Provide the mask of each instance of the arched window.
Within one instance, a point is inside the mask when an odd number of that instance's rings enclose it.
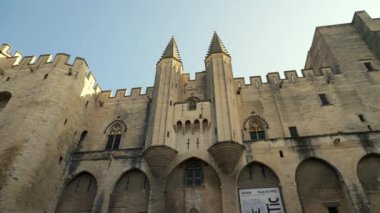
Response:
[[[177,124],[176,129],[177,133],[181,133],[183,130],[183,126],[181,121],[178,121]]]
[[[207,131],[208,129],[208,120],[206,119],[205,118],[202,122],[202,129],[203,131]]]
[[[191,123],[188,119],[185,123],[185,132],[186,134],[191,133]]]
[[[185,168],[185,185],[188,186],[199,186],[203,184],[203,170],[201,164],[198,162],[190,162]]]
[[[197,106],[198,101],[199,103],[199,98],[192,96],[193,97],[189,97],[186,101],[188,104],[188,110],[196,110]]]
[[[195,133],[200,131],[200,124],[199,120],[195,120],[193,126],[193,132]]]
[[[260,117],[256,115],[251,115],[245,120],[244,127],[244,131],[246,131],[248,130],[250,140],[255,141],[266,139],[266,130],[268,127],[268,125],[265,120]]]
[[[107,152],[108,151],[117,150],[119,147],[123,132],[126,132],[126,127],[124,123],[120,121],[115,121],[109,125],[106,131],[108,136],[106,147]]]
[[[4,109],[11,98],[12,97],[11,93],[7,92],[0,92],[0,111]]]

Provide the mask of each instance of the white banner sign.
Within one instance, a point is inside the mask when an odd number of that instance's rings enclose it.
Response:
[[[239,190],[240,201],[241,213],[284,213],[283,205],[282,204],[280,192],[279,188],[261,188],[257,189],[243,189]]]

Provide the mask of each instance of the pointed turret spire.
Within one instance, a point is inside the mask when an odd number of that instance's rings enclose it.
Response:
[[[229,56],[230,56],[221,40],[220,39],[216,32],[214,32],[213,37],[211,43],[209,47],[208,54],[207,52],[206,58],[212,54],[215,53],[223,53]]]
[[[173,58],[181,62],[181,60],[178,48],[175,40],[174,37],[172,37],[164,51],[160,59],[160,61],[165,58]]]

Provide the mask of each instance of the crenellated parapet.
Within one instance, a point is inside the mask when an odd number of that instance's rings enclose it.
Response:
[[[77,57],[72,64],[68,63],[70,55],[62,53],[58,53],[53,57],[51,54],[41,55],[39,57],[31,56],[27,56],[23,57],[19,56],[15,56],[7,58],[1,60],[1,67],[5,72],[9,74],[14,73],[21,71],[26,71],[35,72],[39,70],[46,69],[60,69],[69,76],[83,76],[89,77],[93,74],[87,74],[89,70],[87,63],[84,58]]]
[[[340,73],[336,73],[329,67],[324,67],[317,70],[309,69],[305,69],[301,70],[301,76],[298,75],[297,71],[294,70],[286,71],[284,73],[285,78],[281,78],[279,72],[271,72],[266,75],[266,81],[264,82],[261,76],[251,76],[249,79],[249,84],[245,84],[244,78],[234,78],[234,83],[237,88],[238,95],[243,87],[249,89],[251,88],[259,90],[262,89],[281,89],[290,87],[294,86],[298,84],[306,84],[314,82],[324,82],[328,84],[334,83],[336,76],[341,74]]]
[[[46,77],[51,74],[56,73],[60,73],[68,77],[78,81],[78,83],[83,89],[80,96],[97,93],[101,92],[100,86],[96,82],[94,75],[89,70],[87,62],[82,58],[76,57],[73,63],[69,63],[70,55],[62,53],[59,53],[54,56],[50,54],[46,54],[38,56],[28,56],[22,57],[21,53],[17,52],[14,54],[10,54],[10,45],[4,45],[0,46],[1,55],[4,57],[0,57],[0,76],[6,81],[12,81],[13,79],[17,79],[22,76],[30,75],[31,78],[39,73],[43,73]]]
[[[119,89],[114,92],[110,90],[101,91],[98,95],[97,100],[98,100],[100,105],[104,104],[105,103],[111,103],[121,101],[127,101],[125,102],[132,101],[149,101],[152,96],[153,91],[153,87],[147,87],[145,91],[146,92],[143,92],[141,87],[137,87],[139,88],[132,88],[129,94],[127,89]]]
[[[203,80],[206,76],[206,75],[205,71],[201,71],[203,72],[196,72],[195,74],[195,78],[193,79],[192,80],[189,73],[183,73],[182,76],[182,80],[186,82],[191,81],[196,81]]]
[[[70,55],[63,53],[57,53],[54,57],[50,54],[40,55],[39,57],[31,56],[26,56],[21,59],[18,64],[15,64],[7,68],[9,69],[16,70],[28,70],[33,72],[39,69],[52,68],[57,68],[63,70],[67,75],[71,76],[71,75],[75,76],[80,75],[84,76],[90,70],[84,58],[76,57],[73,63],[69,64]]]

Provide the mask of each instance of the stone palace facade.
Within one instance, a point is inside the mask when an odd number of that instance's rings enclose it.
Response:
[[[193,80],[185,73],[175,39],[171,39],[157,65],[154,85],[142,93],[140,88],[133,88],[129,93],[124,89],[117,90],[115,94],[100,89],[83,58],[76,58],[72,64],[68,64],[69,55],[64,54],[24,57],[18,52],[11,54],[9,45],[1,45],[0,57],[0,212],[50,212],[207,213],[261,212],[280,213],[380,213],[380,19],[373,19],[364,11],[356,12],[351,23],[317,27],[304,69],[300,72],[286,71],[282,79],[278,72],[268,73],[265,80],[258,76],[250,77],[250,84],[233,76],[231,57],[215,32],[205,59],[205,71],[196,73]]]

